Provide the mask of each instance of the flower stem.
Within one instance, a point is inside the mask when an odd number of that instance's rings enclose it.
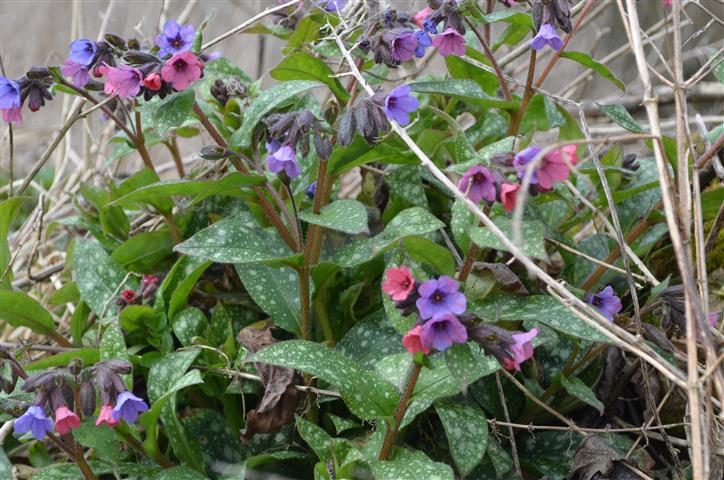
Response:
[[[483,47],[485,54],[494,69],[499,80],[499,83],[504,97],[507,101],[511,101],[512,97],[504,75],[497,62],[493,53],[488,44],[485,37],[489,37],[489,30],[486,30],[486,36],[481,35],[470,20],[466,18],[466,22],[469,26]],[[489,28],[489,23],[485,25]]]
[[[179,244],[183,242],[183,237],[173,215],[171,212],[167,212],[162,214],[169,228],[174,244],[175,245]]]
[[[507,134],[509,136],[513,136],[517,135],[519,127],[528,105],[533,95],[533,89],[532,89],[536,63],[537,52],[535,49],[531,49],[526,85],[523,97],[520,104],[518,111],[509,126]]]
[[[88,464],[83,454],[82,448],[74,442],[75,445],[70,447],[63,442],[58,436],[51,432],[47,433],[49,439],[65,452],[75,461],[84,477],[87,480],[98,480],[98,479]]]
[[[138,151],[142,159],[145,166],[154,173],[156,173],[155,168],[151,160],[148,152],[145,145],[145,137],[144,137],[141,119],[141,115],[140,111],[135,111],[135,117],[136,131],[135,144]]]
[[[464,283],[469,275],[476,260],[480,252],[480,248],[476,244],[471,242],[470,247],[466,256],[458,278],[459,283]]]
[[[390,454],[401,423],[409,405],[412,394],[422,369],[422,364],[414,362],[408,374],[404,391],[397,408],[394,418],[394,424],[388,428],[379,456],[379,460],[387,460]]]

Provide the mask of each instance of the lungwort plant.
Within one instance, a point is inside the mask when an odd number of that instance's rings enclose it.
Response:
[[[227,20],[209,15],[199,26],[169,19],[156,32],[140,30],[73,40],[61,65],[36,66],[14,79],[19,66],[6,64],[0,83],[0,106],[10,141],[3,154],[13,159],[13,132],[45,105],[67,95],[66,117],[57,133],[36,143],[47,149],[27,165],[10,164],[0,204],[0,318],[4,322],[0,358],[0,477],[44,479],[239,479],[250,478],[381,479],[581,479],[722,478],[722,336],[715,307],[721,300],[722,128],[688,122],[687,93],[704,80],[722,89],[722,48],[690,73],[681,48],[718,27],[716,17],[695,24],[693,2],[511,1],[434,0],[413,10],[411,2],[297,0],[273,5],[215,39],[205,38],[205,26]],[[256,82],[218,51],[237,34],[274,36],[284,44],[281,61]],[[624,21],[613,28],[637,80],[625,83],[583,47],[582,37],[607,10]],[[585,103],[581,96],[591,75],[636,101]],[[660,88],[668,88],[676,114],[666,135],[659,116]],[[77,155],[66,133],[76,130],[95,146]],[[661,20],[643,34],[638,13],[651,8]],[[646,124],[628,113],[643,102]],[[586,71],[569,79],[573,66]]]

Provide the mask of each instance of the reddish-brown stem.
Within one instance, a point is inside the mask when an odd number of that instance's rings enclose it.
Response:
[[[156,174],[155,168],[151,160],[148,152],[145,145],[145,137],[144,137],[141,119],[141,115],[140,111],[135,111],[135,115],[136,133],[135,141],[136,147],[142,159],[145,166],[150,170]]]
[[[486,23],[484,26],[484,35],[485,41],[488,45],[490,43],[491,31],[491,27],[490,23]],[[493,12],[494,8],[494,0],[487,0],[487,3],[486,14],[489,14]]]
[[[78,445],[70,446],[66,445],[61,439],[52,432],[48,432],[48,438],[56,444],[60,448],[69,455],[70,458],[74,460],[86,480],[98,480],[98,479],[88,464],[83,454],[82,448]]]
[[[401,423],[408,408],[413,391],[422,369],[422,365],[418,363],[413,363],[412,367],[406,381],[405,389],[398,405],[394,418],[394,425],[388,425],[388,430],[383,443],[379,456],[379,460],[387,460],[390,454]]]
[[[532,87],[535,70],[537,53],[535,49],[531,49],[529,65],[525,91],[518,110],[510,124],[507,134],[509,136],[513,136],[517,134],[519,127],[528,105],[533,95],[533,91]]]
[[[702,155],[696,162],[696,168],[701,169],[706,166],[706,163],[724,146],[724,133],[711,145],[711,147],[705,151]]]
[[[495,71],[504,97],[507,101],[511,101],[512,97],[506,80],[503,74],[485,37],[480,34],[470,20],[466,19],[467,23],[481,44],[487,57]],[[490,25],[487,23],[486,27]]]
[[[476,260],[480,252],[480,248],[476,244],[471,242],[470,247],[466,256],[458,278],[459,283],[464,283],[469,275]]]
[[[178,146],[177,139],[175,134],[173,134],[168,142],[165,143],[169,150],[171,154],[176,168],[180,178],[185,178],[185,171],[183,163]]]
[[[291,248],[296,250],[298,248],[297,243],[283,223],[281,219],[266,197],[264,191],[261,187],[256,186],[251,188],[258,196],[260,205],[266,215],[274,225],[284,242]],[[194,103],[193,109],[204,127],[217,145],[224,148],[228,148],[228,144],[204,113],[198,104]],[[244,174],[249,174],[249,171],[238,156],[234,155],[229,158],[236,169]]]

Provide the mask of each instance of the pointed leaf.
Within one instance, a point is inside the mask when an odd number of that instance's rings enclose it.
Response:
[[[485,415],[477,405],[462,403],[451,400],[440,400],[435,403],[435,409],[443,425],[447,437],[451,455],[462,476],[467,476],[482,460],[487,448],[488,438],[488,427]]]
[[[351,234],[358,234],[368,229],[367,222],[368,219],[366,207],[361,203],[355,200],[341,199],[343,200],[337,200],[325,206],[320,210],[320,214],[316,214],[309,210],[300,212],[299,218],[308,223],[319,225],[329,229],[336,230]]]

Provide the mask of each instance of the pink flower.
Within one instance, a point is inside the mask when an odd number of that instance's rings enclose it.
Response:
[[[61,68],[61,72],[64,76],[72,78],[72,82],[74,86],[81,88],[88,84],[90,80],[87,66],[77,63],[72,60],[66,60]]]
[[[436,36],[432,41],[432,45],[438,48],[439,53],[443,56],[453,55],[460,56],[465,55],[466,49],[464,37],[458,33],[454,28],[447,28],[444,32]]]
[[[22,118],[21,107],[14,107],[7,109],[1,109],[2,115],[2,120],[8,123],[14,122],[15,123],[21,123],[23,119]]]
[[[55,416],[55,430],[62,435],[66,434],[70,429],[74,429],[80,427],[80,421],[79,417],[65,406],[61,406],[56,409]]]
[[[418,27],[423,28],[423,21],[434,11],[428,6],[414,14],[412,18],[413,21]]]
[[[716,328],[718,323],[718,317],[720,312],[710,312],[708,315],[708,319],[709,323],[712,328]]]
[[[110,427],[112,427],[118,424],[118,421],[114,418],[112,414],[113,406],[109,404],[105,405],[102,405],[100,414],[97,419],[95,423],[96,426],[99,426],[104,423]]]
[[[533,356],[534,350],[531,341],[536,337],[539,331],[536,327],[527,332],[514,334],[512,336],[515,343],[508,345],[513,358],[506,357],[504,363],[504,367],[509,370],[514,369],[520,371],[520,364],[521,364]]]
[[[402,341],[403,345],[407,351],[413,355],[421,351],[426,354],[430,354],[430,349],[426,347],[422,343],[421,338],[422,324],[418,324],[408,331],[408,333],[404,336]]]
[[[415,284],[415,281],[406,267],[403,266],[399,268],[391,268],[387,270],[386,275],[387,280],[383,283],[382,288],[384,292],[390,296],[392,300],[397,301],[405,300],[413,289]]]
[[[664,0],[664,5],[667,7],[671,7],[673,2],[673,0]]]
[[[121,64],[118,68],[106,65],[99,67],[100,74],[107,76],[104,87],[104,92],[109,95],[117,95],[123,99],[132,97],[137,95],[140,91],[143,79],[143,75],[138,69]]]
[[[508,212],[512,212],[514,209],[516,204],[517,194],[520,189],[520,184],[503,183],[501,186],[500,197],[503,208]]]
[[[180,91],[184,90],[192,83],[199,79],[202,73],[204,64],[195,55],[189,51],[183,51],[185,52],[175,53],[171,58],[167,60],[161,71],[161,75],[164,81],[169,82],[175,90]]]
[[[557,181],[562,181],[569,177],[569,163],[575,165],[577,161],[577,145],[568,145],[559,150],[555,150],[546,155],[543,161],[541,167],[537,172],[540,186],[546,189],[552,188],[553,183]]]
[[[158,91],[161,87],[161,76],[157,73],[152,73],[145,78],[143,82],[144,86],[150,90],[154,91]]]

